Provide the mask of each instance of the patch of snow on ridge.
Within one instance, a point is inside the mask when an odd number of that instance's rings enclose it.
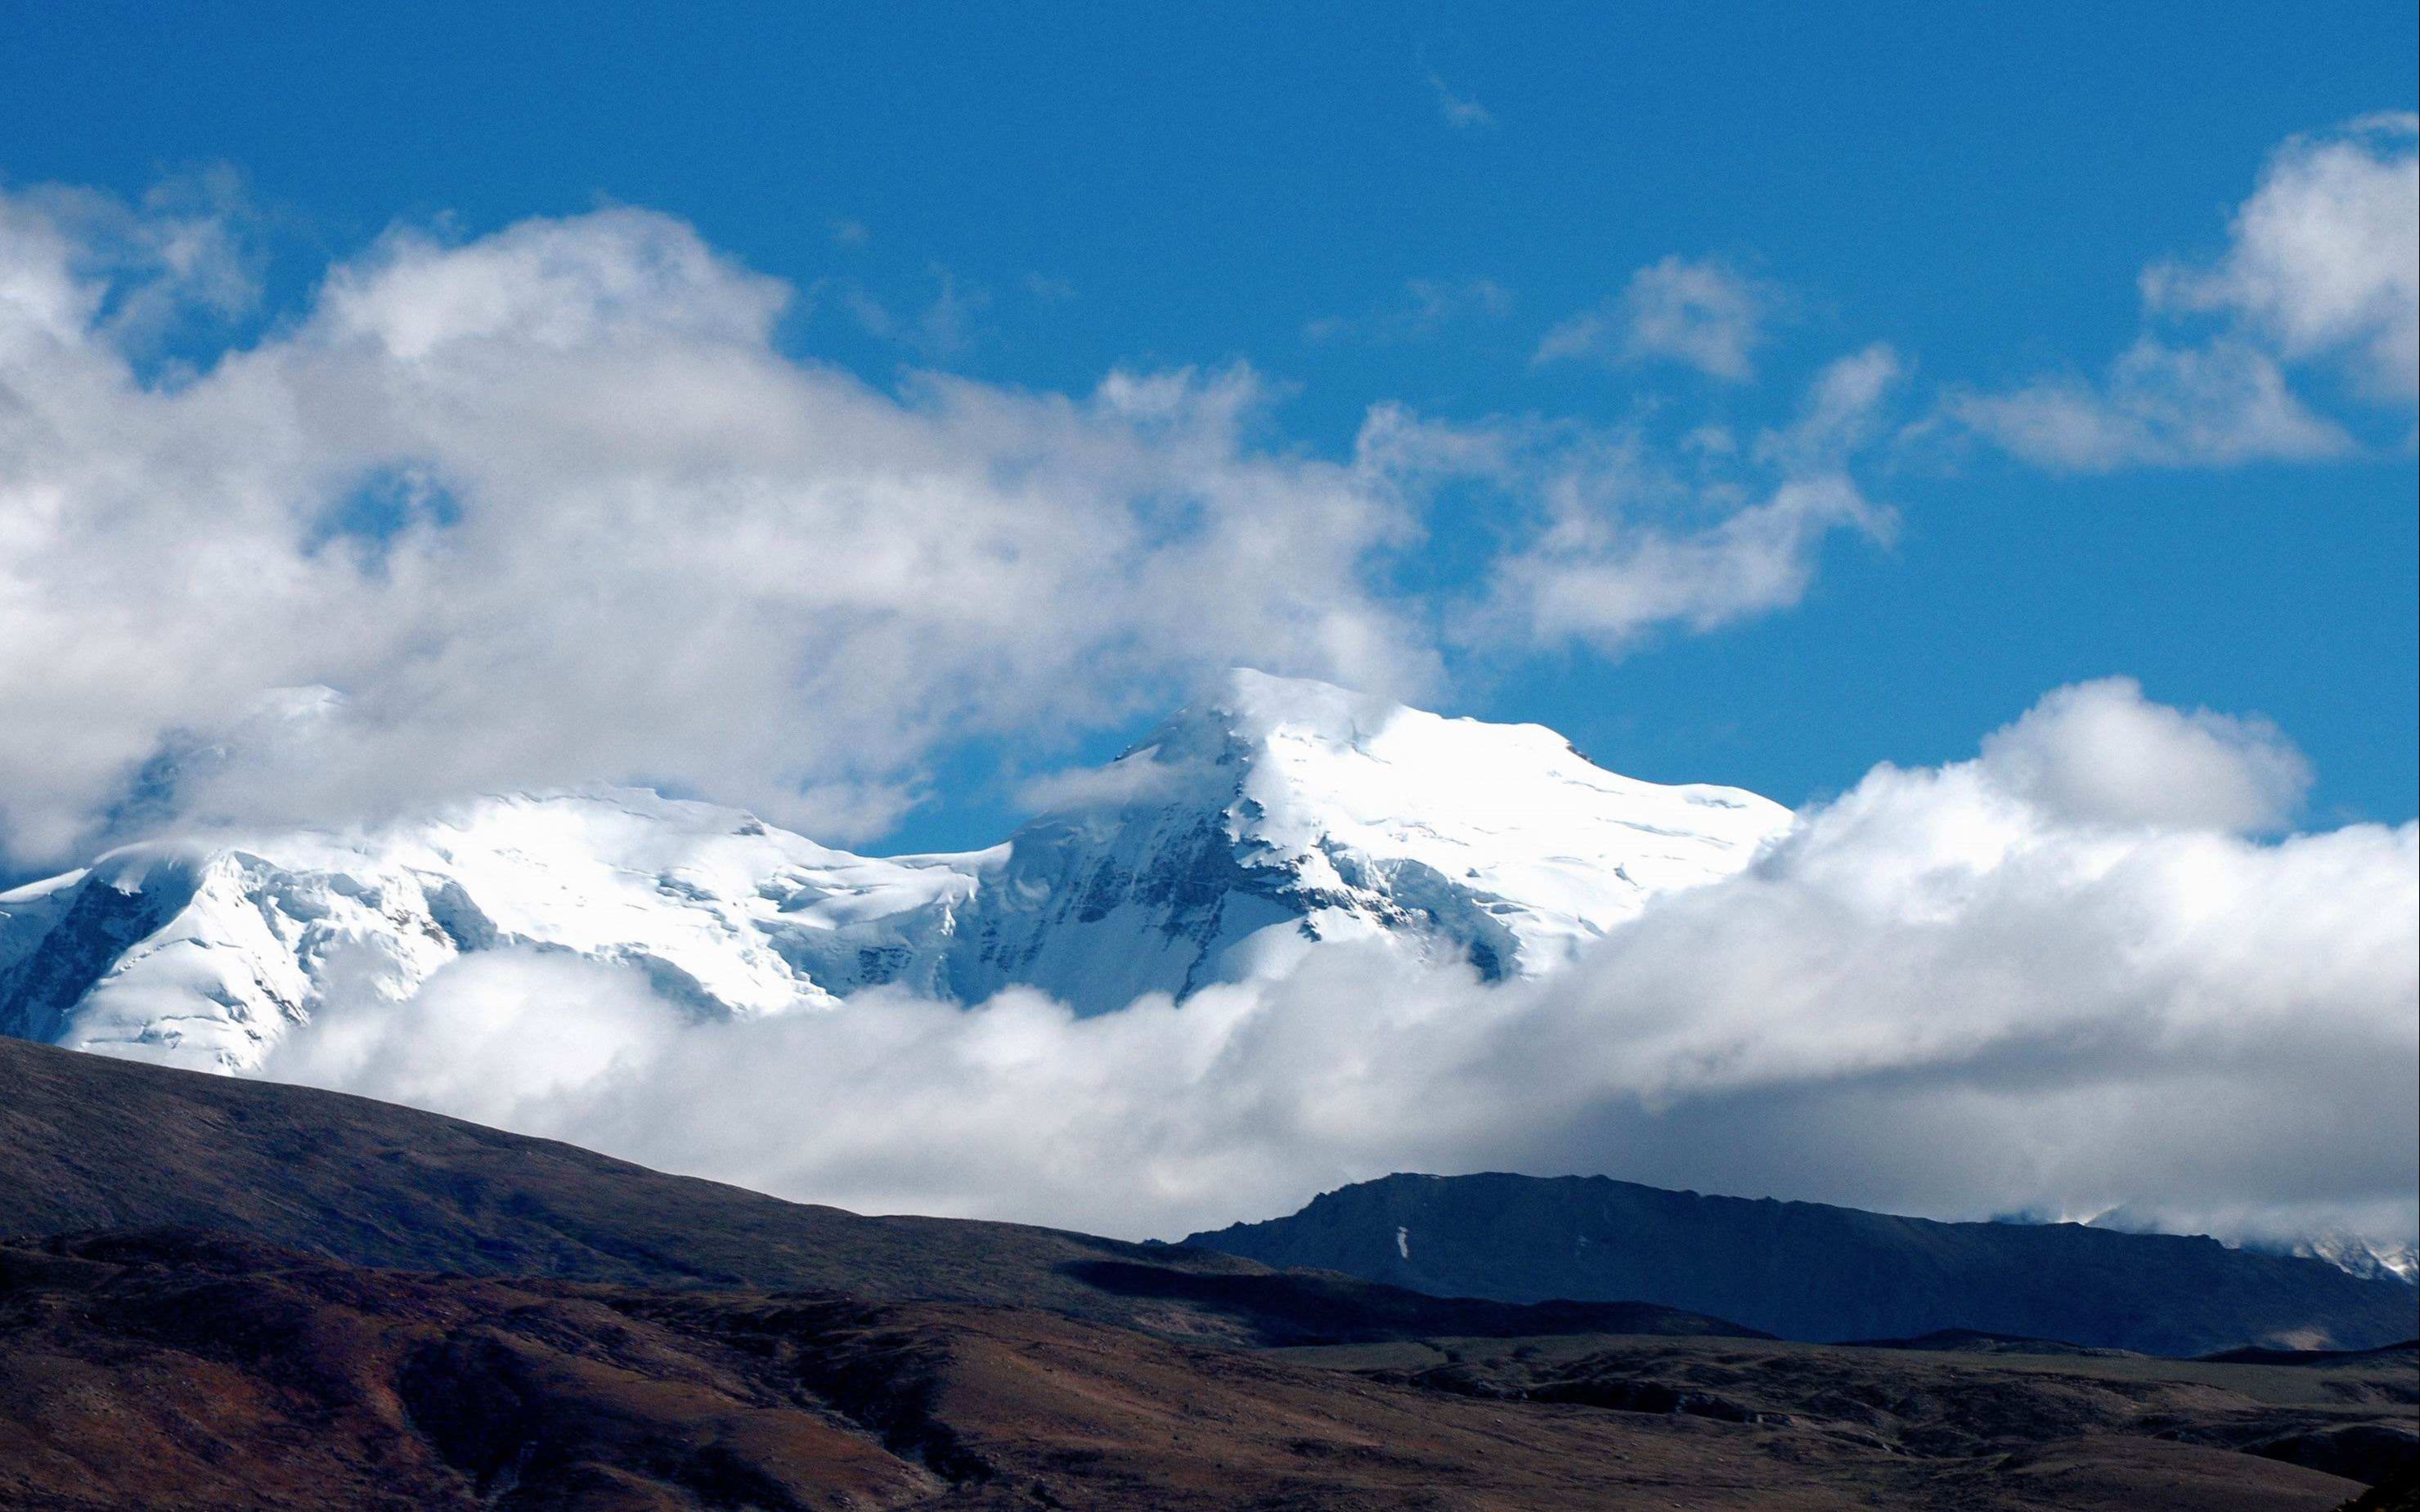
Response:
[[[973,854],[873,858],[827,848],[736,810],[626,789],[491,795],[369,829],[195,834],[121,847],[88,868],[0,896],[0,1032],[203,1069],[255,1070],[287,1028],[349,995],[401,1001],[462,953],[517,946],[638,968],[657,993],[705,1019],[817,1008],[882,984],[966,1003],[1026,983],[1092,1014],[1278,968],[1314,940],[1361,936],[1497,977],[1552,971],[1577,944],[1636,915],[1655,893],[1712,882],[1739,870],[1792,823],[1789,810],[1741,790],[1643,783],[1596,768],[1550,730],[1445,718],[1317,683],[1241,671],[1115,763],[1059,781],[1055,804],[1001,845]]]
[[[2331,1231],[2304,1238],[2283,1246],[2283,1252],[2300,1257],[2319,1259],[2363,1279],[2393,1279],[2420,1288],[2420,1244],[2381,1245],[2349,1233]]]

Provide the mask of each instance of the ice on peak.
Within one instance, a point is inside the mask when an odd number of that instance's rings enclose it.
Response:
[[[1488,976],[1552,970],[1576,943],[1632,918],[1652,895],[1735,872],[1791,821],[1786,809],[1737,789],[1657,786],[1599,769],[1546,728],[1444,717],[1322,683],[1240,671],[1116,762],[1069,781],[1060,801],[1001,845],[977,853],[876,858],[828,848],[734,810],[625,787],[495,794],[362,828],[199,834],[122,847],[76,873],[0,898],[0,1029],[193,1065],[244,1069],[342,984],[401,998],[461,952],[522,945],[633,965],[702,1015],[745,1015],[820,1006],[879,984],[970,1002],[1022,982],[1093,1013],[1268,968],[1311,939],[1370,938],[1433,959],[1466,960]]]
[[[1355,745],[1411,711],[1398,702],[1312,679],[1283,677],[1240,667],[1228,671],[1207,710],[1226,722],[1231,734],[1249,742],[1264,742],[1281,733],[1335,745]],[[1171,724],[1187,717],[1181,712]]]
[[[1599,769],[1547,728],[1449,718],[1313,681],[1239,670],[1108,767],[1056,785],[1057,805],[1013,838],[972,906],[980,937],[957,980],[973,992],[1018,980],[1042,983],[1088,1011],[1121,1006],[1140,991],[1184,992],[1279,958],[1304,937],[1384,936],[1429,956],[1465,957],[1489,976],[1552,969],[1575,945],[1635,915],[1652,894],[1729,875],[1792,822],[1783,807],[1740,790],[1649,784]]]

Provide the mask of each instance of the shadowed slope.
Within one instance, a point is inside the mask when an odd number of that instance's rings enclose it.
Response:
[[[2323,1512],[2360,1489],[2350,1479],[2149,1432],[2164,1425],[2198,1433],[2274,1410],[2223,1382],[2262,1367],[2200,1365],[2217,1383],[2073,1381],[1929,1359],[1908,1373],[1868,1352],[1732,1340],[1570,1340],[1554,1350],[1506,1343],[1459,1367],[1366,1376],[1012,1308],[864,1302],[830,1294],[645,1288],[373,1271],[189,1232],[155,1230],[0,1247],[0,1504],[55,1512],[197,1512],[277,1506],[515,1512],[1077,1507],[1161,1512],[1453,1507],[1505,1512],[1674,1504],[1711,1509],[2125,1508],[2129,1512]],[[2379,1412],[2288,1409],[2287,1425],[2348,1426]],[[1787,1411],[1725,1412],[1741,1400]]]
[[[1287,1277],[1229,1256],[1130,1243],[1027,1226],[914,1217],[869,1217],[650,1170],[577,1149],[348,1095],[168,1070],[0,1039],[0,1236],[168,1225],[207,1228],[359,1264],[606,1282],[845,1290],[870,1297],[1013,1304],[1233,1343],[1395,1337],[1422,1332],[1731,1331],[1718,1320],[1621,1304],[1542,1309],[1486,1302],[1452,1303],[1342,1277]],[[1249,1286],[1204,1286],[1222,1276]]]
[[[1397,1175],[1323,1195],[1295,1215],[1192,1236],[1188,1242],[1282,1267],[1312,1266],[1439,1294],[1529,1303],[1550,1298],[1636,1299],[1722,1316],[1793,1339],[1907,1338],[1951,1329],[2182,1356],[2254,1343],[2297,1348],[2365,1348],[2413,1335],[2420,1294],[2401,1281],[2359,1279],[2321,1261],[2231,1250],[2208,1238],[2131,1234],[2079,1226],[1943,1223],[1823,1205],[1679,1193],[1596,1177],[1537,1178],[1493,1174],[1452,1177]]]

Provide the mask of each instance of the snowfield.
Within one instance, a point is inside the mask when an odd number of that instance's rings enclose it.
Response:
[[[1087,1014],[1277,969],[1315,939],[1380,937],[1426,958],[1465,958],[1487,978],[1552,972],[1577,945],[1637,915],[1652,896],[1732,874],[1792,823],[1788,809],[1739,789],[1643,783],[1595,767],[1551,730],[1441,717],[1320,684],[1236,671],[1218,697],[1180,712],[1116,763],[1057,783],[1061,801],[1000,846],[965,854],[875,858],[830,849],[732,810],[624,789],[494,795],[361,831],[197,834],[125,845],[79,871],[0,895],[0,1032],[195,1069],[253,1071],[287,1029],[350,995],[406,1001],[434,971],[463,954],[512,944],[641,968],[658,992],[704,1017],[733,1018],[819,1008],[880,984],[971,1004],[1015,983],[1037,987]]]

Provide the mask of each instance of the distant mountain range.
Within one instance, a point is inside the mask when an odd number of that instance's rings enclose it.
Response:
[[[450,962],[505,949],[537,950],[632,968],[701,1021],[830,1010],[854,994],[886,985],[968,1004],[1025,983],[1091,1013],[1278,969],[1312,940],[1370,939],[1423,959],[1466,961],[1487,978],[1554,972],[1579,945],[1635,918],[1653,897],[1731,876],[1792,826],[1789,810],[1740,789],[1637,782],[1597,767],[1549,729],[1445,718],[1319,683],[1239,671],[1109,764],[1056,780],[1048,809],[997,847],[962,854],[872,857],[826,847],[741,811],[631,790],[498,795],[369,827],[179,834],[117,847],[81,869],[0,895],[0,1034],[201,1071],[259,1072],[285,1035],[347,996],[404,1001]],[[1301,1261],[1489,1297],[1650,1296],[1608,1265],[1603,1237],[1575,1218],[1547,1225],[1550,1241],[1574,1252],[1531,1277],[1445,1266],[1439,1248],[1397,1255],[1390,1223],[1351,1249],[1301,1251]],[[1730,1291],[1703,1310],[1812,1337],[1913,1334],[1932,1326],[2001,1327],[1952,1307],[1855,1319],[1815,1290],[1792,1312],[1759,1291],[1761,1312],[1731,1308]],[[2323,1235],[2298,1248],[2362,1277],[2417,1275],[2411,1252]],[[1220,1244],[1277,1243],[1225,1230]]]
[[[1906,1339],[1951,1329],[2164,1354],[2195,1354],[2253,1342],[2290,1349],[2364,1349],[2420,1335],[2420,1290],[2396,1278],[2362,1278],[2326,1261],[2231,1249],[2207,1238],[2133,1234],[2076,1225],[1948,1224],[1828,1206],[1674,1192],[1596,1177],[1541,1178],[1493,1174],[1452,1177],[1397,1175],[1323,1195],[1295,1215],[1194,1235],[1185,1242],[1282,1267],[1311,1267],[1439,1294],[1505,1300],[1627,1298],[1720,1316],[1792,1339]]]
[[[492,796],[369,829],[189,834],[122,846],[83,869],[0,895],[0,1033],[197,1069],[254,1070],[284,1034],[344,991],[401,999],[458,955],[518,945],[636,966],[665,995],[705,1016],[744,1016],[823,1006],[877,984],[970,1002],[1027,983],[1091,1013],[1253,973],[1310,940],[1373,936],[1421,955],[1466,959],[1487,977],[1552,970],[1575,945],[1635,916],[1652,895],[1728,876],[1792,822],[1786,808],[1734,788],[1646,784],[1597,768],[1548,729],[1443,718],[1321,684],[1237,671],[1218,696],[1179,713],[1115,763],[1059,784],[1063,798],[1001,845],[975,853],[874,858],[828,848],[737,811],[630,790]]]

